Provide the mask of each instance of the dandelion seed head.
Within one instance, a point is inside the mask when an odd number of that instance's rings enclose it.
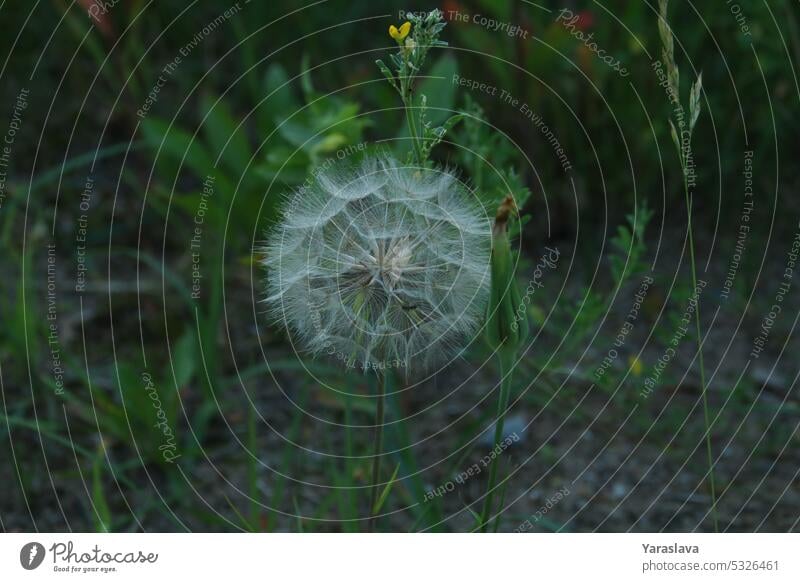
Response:
[[[267,301],[271,315],[288,329],[294,340],[311,353],[334,355],[354,367],[424,369],[455,355],[470,342],[480,326],[488,297],[491,224],[483,209],[450,171],[402,165],[390,157],[371,157],[354,169],[327,168],[320,172],[312,185],[296,193],[288,202],[281,221],[267,238],[264,263],[268,270]]]

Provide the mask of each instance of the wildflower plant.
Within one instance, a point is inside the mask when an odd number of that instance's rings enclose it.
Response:
[[[456,114],[448,118],[442,125],[434,127],[426,118],[427,99],[424,94],[419,96],[419,105],[415,104],[413,94],[414,84],[421,71],[429,50],[434,47],[444,47],[448,44],[438,38],[445,25],[442,12],[437,9],[427,13],[409,15],[409,21],[402,24],[399,28],[393,25],[389,27],[389,35],[398,44],[398,50],[390,55],[392,69],[379,59],[376,63],[383,74],[400,96],[403,104],[412,144],[408,161],[421,166],[426,164],[432,149],[443,140],[446,134],[464,115]]]
[[[383,443],[385,376],[389,370],[404,369],[406,377],[429,369],[452,358],[472,342],[482,325],[489,293],[492,226],[482,206],[452,172],[428,162],[428,155],[455,121],[433,129],[425,118],[425,96],[415,108],[411,88],[431,47],[446,45],[437,38],[444,26],[441,12],[436,10],[389,29],[389,34],[399,48],[391,57],[395,73],[378,60],[381,70],[402,98],[413,146],[406,164],[387,153],[367,156],[358,166],[343,168],[328,164],[313,172],[314,180],[290,198],[284,208],[283,221],[270,232],[265,249],[265,264],[269,269],[267,301],[271,313],[307,353],[337,357],[349,368],[372,373],[377,380],[375,434],[369,524],[370,531],[394,477],[379,496],[380,468]]]

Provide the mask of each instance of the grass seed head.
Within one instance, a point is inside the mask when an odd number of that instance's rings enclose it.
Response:
[[[264,262],[268,270],[268,302],[272,315],[286,327],[299,344],[313,354],[328,354],[362,369],[401,367],[418,372],[455,355],[471,341],[480,326],[488,297],[491,224],[483,210],[450,171],[403,165],[390,157],[371,157],[356,169],[342,170],[334,168],[320,172],[312,186],[296,194],[286,207],[283,221],[268,238]]]

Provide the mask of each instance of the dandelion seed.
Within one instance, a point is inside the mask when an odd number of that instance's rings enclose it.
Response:
[[[296,195],[287,206],[283,223],[276,227],[267,241],[265,264],[269,268],[267,302],[274,317],[283,323],[307,350],[315,354],[328,354],[367,369],[395,367],[425,368],[455,354],[472,340],[481,323],[488,296],[491,227],[487,216],[453,174],[445,170],[404,166],[389,157],[370,158],[355,170],[341,171],[334,169],[319,172],[315,185]]]

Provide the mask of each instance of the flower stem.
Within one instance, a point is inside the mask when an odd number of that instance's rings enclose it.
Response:
[[[494,443],[495,449],[499,446],[503,438],[503,432],[505,420],[505,415],[510,397],[511,385],[511,370],[513,362],[513,356],[500,350],[498,354],[498,359],[501,379],[494,435]],[[480,520],[480,530],[483,534],[487,531],[488,523],[492,508],[493,500],[497,478],[498,464],[501,459],[497,458],[491,462],[488,486]]]
[[[410,94],[407,101],[404,97],[404,106],[407,120],[412,141],[413,151],[416,158],[416,163],[421,166],[424,163],[422,150],[420,143],[420,139],[417,134],[416,123],[414,119],[413,104]]]
[[[375,437],[373,455],[373,468],[371,486],[371,492],[369,510],[368,532],[374,532],[376,517],[374,514],[374,509],[377,502],[379,490],[380,469],[383,444],[383,436],[385,409],[385,389],[384,376],[380,372],[376,374],[378,393],[375,423]]]
[[[401,88],[400,93],[403,104],[412,142],[412,148],[417,164],[421,165],[424,163],[422,150],[419,137],[417,131],[413,108],[413,98],[411,92],[411,88],[414,77],[409,60],[408,54],[404,53],[404,64],[400,84]]]
[[[719,532],[714,466],[711,442],[711,432],[712,428],[710,420],[707,391],[708,391],[705,374],[700,317],[700,303],[698,297],[695,310],[695,319],[698,355],[701,379],[701,391],[704,417],[706,449],[709,469],[708,478],[711,500],[711,513],[715,532]],[[688,230],[690,257],[693,290],[693,294],[697,288],[696,264],[693,237],[692,214],[692,203],[685,168],[684,169],[684,187],[688,216],[687,226]]]

